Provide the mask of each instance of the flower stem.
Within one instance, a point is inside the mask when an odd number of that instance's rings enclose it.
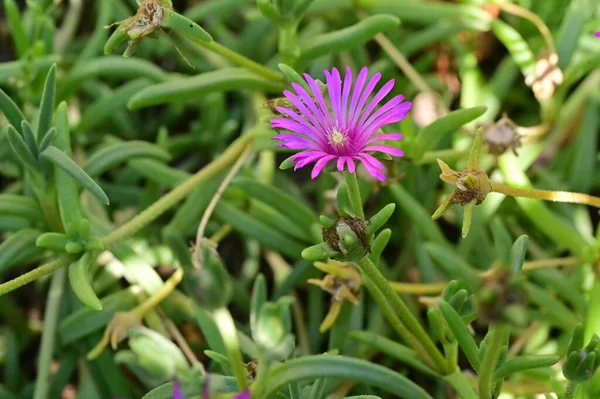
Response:
[[[393,289],[385,277],[381,273],[368,257],[364,257],[357,262],[364,274],[370,278],[375,286],[377,287],[390,303],[393,309],[398,312],[401,320],[421,344],[429,356],[438,367],[443,367],[443,372],[447,367],[446,360],[429,336],[425,330],[403,301]]]
[[[357,178],[355,173],[351,173],[344,169],[344,176],[350,203],[356,216],[357,217],[363,220],[365,219],[364,211]]]
[[[403,323],[396,314],[383,293],[379,289],[366,274],[363,278],[364,284],[375,302],[383,314],[390,324],[392,328],[402,339],[408,346],[413,348],[420,355],[424,361],[436,370],[439,370],[439,364],[435,364],[425,349],[419,341]]]
[[[262,76],[267,79],[282,82],[285,80],[283,75],[265,67],[258,63],[214,41],[210,42],[206,42],[199,39],[189,37],[187,38],[196,44],[209,50],[221,56],[235,64],[242,66]]]
[[[536,25],[544,39],[547,47],[550,53],[556,53],[555,48],[553,40],[552,35],[549,29],[540,17],[534,13],[515,4],[504,1],[497,1],[493,3],[504,11],[521,17],[527,19]]]
[[[49,376],[51,363],[55,345],[56,330],[58,321],[60,307],[65,285],[67,273],[66,269],[62,268],[56,272],[52,279],[45,311],[44,322],[40,352],[37,368],[37,375],[34,392],[34,399],[44,399],[48,397],[50,385]]]
[[[105,246],[108,247],[117,242],[135,233],[145,226],[153,221],[184,198],[195,189],[203,182],[214,176],[226,168],[238,157],[245,147],[248,142],[253,139],[255,135],[251,134],[246,134],[234,142],[220,157],[209,164],[153,204],[141,213],[103,239]]]
[[[564,399],[574,399],[579,384],[573,382],[569,382],[564,393],[563,398]]]
[[[63,255],[50,262],[44,264],[10,281],[0,284],[0,296],[6,294],[43,276],[51,273],[61,268],[70,264],[74,259],[71,255]]]
[[[391,287],[398,293],[403,293],[417,295],[438,294],[443,291],[447,284],[448,283],[432,283],[428,284],[416,283],[390,282]]]
[[[481,363],[481,367],[479,375],[479,395],[480,399],[492,399],[493,376],[500,353],[501,349],[505,342],[510,332],[510,327],[505,324],[499,324],[490,326],[490,336],[485,351],[484,357]]]
[[[460,398],[465,399],[477,399],[477,396],[472,387],[469,381],[465,376],[459,369],[454,372],[444,377],[444,380],[448,382],[454,389]]]
[[[600,208],[600,198],[592,196],[587,194],[562,191],[540,190],[536,189],[527,189],[512,187],[496,182],[490,181],[492,187],[492,191],[510,196],[536,199],[559,202],[573,203],[587,205]]]

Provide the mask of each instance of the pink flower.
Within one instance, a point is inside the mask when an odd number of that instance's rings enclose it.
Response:
[[[600,31],[596,32],[595,31],[595,36],[598,37],[600,37]]]
[[[294,171],[315,161],[310,178],[316,178],[329,162],[336,161],[338,170],[342,171],[346,168],[351,173],[355,173],[355,161],[362,163],[369,173],[381,181],[385,181],[384,165],[371,154],[379,152],[395,156],[404,156],[403,150],[381,144],[382,140],[402,140],[402,135],[398,133],[384,134],[377,134],[383,126],[403,120],[412,106],[411,102],[403,102],[405,97],[401,95],[396,96],[376,110],[377,106],[392,89],[395,81],[391,80],[381,87],[369,102],[369,98],[382,76],[379,72],[368,79],[368,68],[363,66],[354,83],[351,69],[347,67],[343,83],[339,72],[336,68],[325,72],[330,108],[327,104],[316,81],[308,75],[304,75],[312,93],[307,92],[300,84],[292,83],[295,93],[286,90],[282,92],[297,110],[282,107],[274,108],[284,116],[270,120],[273,129],[285,129],[291,132],[279,134],[273,138],[282,142],[278,146],[302,151],[292,157],[291,161],[295,163]]]

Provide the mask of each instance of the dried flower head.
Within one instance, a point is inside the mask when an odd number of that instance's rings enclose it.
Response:
[[[484,132],[483,139],[484,143],[488,145],[489,152],[494,155],[501,155],[510,149],[516,156],[517,154],[516,149],[520,147],[522,138],[517,129],[517,125],[504,114],[503,117],[494,124],[484,126]]]
[[[538,59],[535,65],[533,73],[526,77],[525,83],[532,88],[532,89],[537,99],[548,99],[552,97],[557,87],[563,83],[563,74],[558,65],[558,57],[556,53],[552,53],[547,56],[543,56]]]
[[[383,140],[399,140],[403,137],[398,133],[380,134],[380,130],[383,126],[400,121],[405,118],[412,105],[410,102],[403,102],[405,96],[399,95],[394,97],[378,109],[376,108],[386,95],[390,93],[394,85],[394,80],[387,82],[369,102],[369,98],[381,78],[381,73],[376,73],[368,80],[368,68],[363,67],[357,77],[355,83],[349,66],[343,81],[337,68],[325,72],[329,106],[317,82],[307,74],[304,75],[312,94],[298,83],[291,83],[295,93],[286,90],[283,94],[296,108],[275,106],[276,111],[285,116],[271,119],[271,127],[275,129],[285,129],[291,132],[276,135],[273,139],[281,141],[279,146],[301,151],[290,159],[295,163],[295,170],[314,162],[311,177],[316,178],[329,162],[337,160],[337,170],[342,171],[346,168],[351,173],[355,172],[355,161],[362,163],[371,174],[381,181],[385,181],[384,165],[371,154],[379,152],[395,156],[404,156],[403,150],[382,144]]]
[[[330,310],[320,326],[320,331],[325,332],[334,324],[341,309],[343,302],[347,301],[353,304],[358,304],[358,297],[362,283],[362,278],[359,272],[351,265],[333,260],[328,260],[328,263],[320,262],[315,262],[314,266],[327,273],[323,279],[308,279],[308,283],[319,286],[322,289],[332,295],[332,300]]]

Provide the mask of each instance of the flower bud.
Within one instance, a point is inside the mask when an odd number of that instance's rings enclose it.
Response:
[[[209,310],[213,310],[227,305],[231,299],[233,291],[231,278],[223,264],[218,252],[213,248],[209,246],[205,246],[202,250],[202,261],[199,268],[192,271],[186,274],[186,284],[195,295],[198,300],[203,307]]]

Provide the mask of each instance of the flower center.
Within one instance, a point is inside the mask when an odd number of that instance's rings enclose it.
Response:
[[[328,136],[328,143],[335,147],[339,147],[345,145],[348,139],[347,135],[346,134],[334,129]]]

